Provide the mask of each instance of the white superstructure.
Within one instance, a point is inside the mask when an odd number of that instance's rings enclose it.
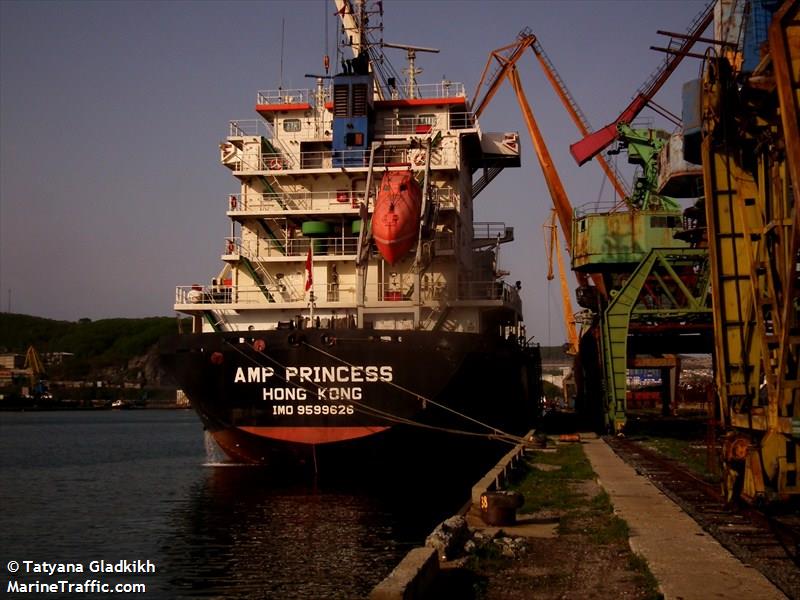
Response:
[[[522,317],[518,289],[504,281],[496,266],[499,244],[513,240],[513,229],[501,223],[473,223],[473,199],[505,166],[519,166],[519,139],[516,133],[482,134],[460,83],[445,81],[433,85],[413,84],[413,89],[394,88],[373,92],[371,102],[357,96],[348,104],[340,74],[330,83],[321,77],[315,89],[258,91],[256,105],[257,119],[230,121],[227,138],[220,146],[220,159],[238,181],[238,191],[220,200],[231,223],[230,235],[219,241],[224,266],[211,283],[179,286],[176,290],[175,310],[195,316],[195,331],[240,331],[310,326],[483,332],[502,327],[518,327]],[[424,191],[418,244],[399,262],[391,266],[376,252],[367,227],[381,178],[384,171],[411,169]],[[362,115],[369,123],[362,149],[344,149],[336,139],[337,118]],[[342,120],[342,127],[352,128],[352,121]]]

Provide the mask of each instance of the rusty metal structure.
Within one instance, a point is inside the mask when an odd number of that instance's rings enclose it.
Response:
[[[723,446],[724,482],[728,498],[739,496],[750,502],[800,498],[800,227],[800,0],[786,0],[773,15],[770,2],[751,2],[746,30],[752,42],[742,56],[708,56],[702,87],[703,134],[702,149],[713,298],[716,364],[715,374],[721,421],[726,431]],[[763,22],[760,38],[757,26]]]
[[[653,105],[653,98],[684,58],[689,55],[694,44],[702,39],[701,36],[711,23],[714,16],[715,4],[712,0],[694,20],[686,34],[677,34],[665,32],[658,32],[671,36],[666,49],[668,55],[665,60],[639,89],[631,102],[614,121],[596,132],[587,135],[581,140],[571,145],[570,150],[577,163],[583,165],[601,152],[618,138],[618,124],[630,124],[643,109],[649,105],[659,111],[658,107]]]
[[[531,31],[524,29],[515,43],[492,52],[479,84],[488,90],[475,105],[476,113],[483,110],[505,78],[511,83],[528,127],[576,273],[578,304],[592,312],[592,320],[579,339],[575,376],[579,391],[578,408],[598,416],[607,430],[622,432],[626,419],[627,369],[648,365],[675,369],[678,352],[714,352],[718,413],[724,432],[722,459],[726,494],[753,502],[800,496],[800,211],[800,0],[720,0],[707,4],[684,35],[661,32],[671,37],[665,60],[618,118],[595,134]],[[522,88],[516,64],[527,48],[531,48],[584,139],[570,149],[581,165],[615,142],[642,171],[629,193],[603,158],[601,163],[625,204],[590,213],[571,206]],[[646,105],[663,114],[652,98],[684,57],[704,59],[704,79],[685,83],[682,131],[672,135],[632,128],[631,121]],[[694,205],[681,210],[671,197],[698,198]],[[690,51],[697,41],[711,45],[705,55]],[[700,37],[714,20],[714,37]],[[666,168],[678,154],[683,166]]]
[[[707,252],[686,239],[681,206],[664,192],[672,189],[677,196],[687,196],[659,167],[662,151],[673,143],[669,134],[657,130],[635,129],[625,122],[614,124],[617,152],[625,151],[629,162],[640,168],[630,192],[602,154],[593,154],[622,200],[607,207],[590,206],[573,209],[532,111],[521,82],[516,64],[530,47],[564,107],[582,134],[589,135],[591,128],[535,36],[526,27],[514,43],[491,52],[478,86],[474,108],[477,115],[486,107],[504,79],[510,80],[531,138],[571,259],[571,265],[578,283],[577,301],[590,316],[578,345],[574,368],[578,392],[575,406],[598,427],[620,432],[626,423],[627,370],[647,360],[642,355],[684,351],[688,348],[710,347],[711,318],[707,289]],[[699,179],[700,168],[696,165],[683,171],[680,176]],[[567,330],[569,334],[571,309],[566,309]],[[678,372],[677,360],[671,360],[672,373]],[[707,7],[698,22],[704,23]],[[577,345],[570,337],[569,347]]]

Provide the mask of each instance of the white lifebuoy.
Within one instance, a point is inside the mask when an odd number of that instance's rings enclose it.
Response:
[[[228,239],[227,244],[227,250],[228,254],[233,254],[235,246],[233,241]]]
[[[413,159],[414,164],[418,166],[423,166],[426,162],[426,154],[424,150],[420,150],[415,156]]]
[[[235,195],[231,195],[229,201],[230,199],[230,209],[234,211],[237,207],[237,199]]]
[[[270,170],[281,170],[282,168],[282,162],[277,158],[271,158],[269,161],[268,165]]]

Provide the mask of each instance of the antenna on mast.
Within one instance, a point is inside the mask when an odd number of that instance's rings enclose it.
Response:
[[[415,61],[416,59],[416,52],[440,53],[438,49],[400,44],[388,43],[385,42],[380,45],[385,48],[389,48],[402,49],[407,51],[408,67],[403,71],[409,75],[407,79],[408,87],[408,98],[414,98],[416,94],[416,76],[422,73],[422,69],[416,67]]]
[[[284,48],[284,38],[285,22],[285,18],[286,17],[282,18],[281,39],[280,67],[280,71],[279,82],[280,80],[279,89],[282,90],[283,88],[283,70]]]

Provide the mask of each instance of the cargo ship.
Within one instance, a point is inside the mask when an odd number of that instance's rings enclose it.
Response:
[[[414,448],[429,457],[430,450],[479,446],[507,450],[502,442],[528,432],[540,401],[540,360],[538,346],[526,337],[518,283],[511,285],[498,264],[500,246],[513,241],[513,229],[502,223],[473,221],[473,202],[504,169],[521,166],[518,132],[482,133],[461,83],[445,80],[425,85],[417,80],[416,54],[435,50],[373,40],[383,10],[380,3],[336,1],[336,10],[341,22],[337,73],[313,76],[311,89],[277,89],[257,92],[255,119],[231,121],[226,139],[220,146],[220,161],[236,179],[238,190],[223,199],[231,235],[220,240],[222,267],[210,283],[177,286],[174,310],[191,317],[192,330],[162,341],[162,358],[221,449],[234,461],[274,465],[318,462],[323,456],[378,457]],[[405,79],[399,80],[383,52],[388,48],[404,50],[408,60]]]

